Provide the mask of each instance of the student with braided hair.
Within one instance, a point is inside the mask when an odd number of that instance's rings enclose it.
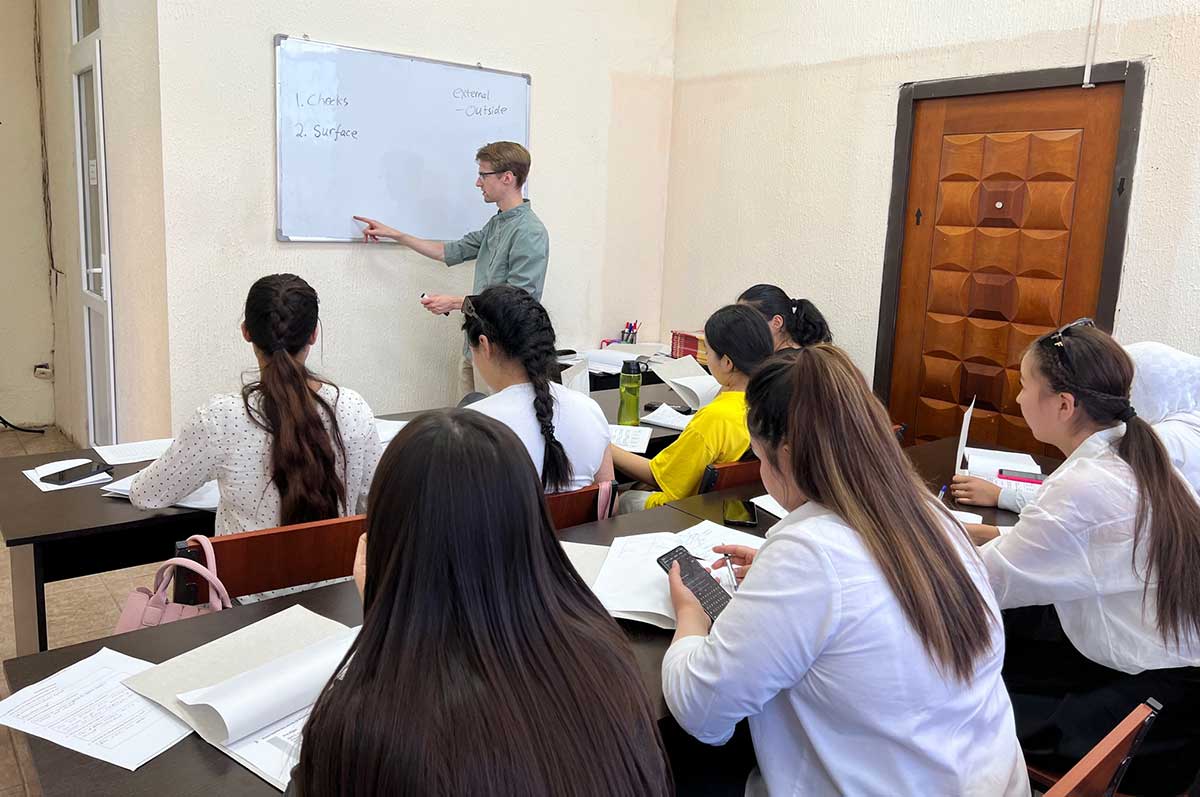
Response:
[[[1037,497],[1022,510],[1018,524],[1002,534],[995,526],[970,525],[999,604],[1006,612],[1007,651],[1004,674],[1013,702],[1018,733],[1029,761],[1066,771],[1139,703],[1152,696],[1164,706],[1120,787],[1133,794],[1179,794],[1193,781],[1200,758],[1200,653],[1200,504],[1157,435],[1130,400],[1135,367],[1129,355],[1112,338],[1084,319],[1038,339],[1022,357],[1019,405],[1034,437],[1063,451],[1068,459],[1046,480]]]
[[[317,337],[318,296],[302,277],[277,273],[257,280],[248,293],[242,327],[243,338],[252,345],[259,365],[258,378],[244,386],[240,393],[215,396],[197,410],[162,456],[133,479],[131,501],[144,510],[172,506],[211,479],[218,481],[220,496],[215,525],[218,535],[362,513],[373,474],[382,452],[371,409],[357,392],[339,387],[309,371],[304,362]]]
[[[608,453],[610,434],[608,422],[598,404],[591,398],[551,381],[558,367],[553,326],[545,309],[535,298],[519,287],[507,285],[490,287],[479,294],[463,298],[464,329],[476,368],[495,393],[469,405],[471,409],[486,414],[510,427],[524,443],[547,492],[571,491],[614,478],[612,460]]]

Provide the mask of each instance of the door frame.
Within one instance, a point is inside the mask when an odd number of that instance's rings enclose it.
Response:
[[[873,382],[874,393],[887,405],[890,398],[895,330],[897,318],[912,149],[915,103],[921,100],[1075,86],[1081,85],[1083,66],[937,80],[902,84],[899,92],[890,202],[886,234]],[[1125,84],[1119,123],[1119,134],[1113,169],[1113,191],[1110,201],[1095,322],[1098,327],[1112,333],[1122,269],[1145,86],[1146,66],[1144,61],[1131,60],[1093,65],[1093,84],[1121,82]]]

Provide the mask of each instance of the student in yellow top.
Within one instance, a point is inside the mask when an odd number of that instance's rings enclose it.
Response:
[[[649,488],[629,490],[620,497],[620,513],[626,513],[654,507],[696,494],[705,469],[708,465],[737,461],[747,452],[749,443],[744,392],[750,376],[775,350],[768,324],[758,311],[746,305],[728,305],[715,312],[707,321],[704,329],[708,352],[708,367],[722,389],[713,401],[698,411],[676,441],[650,460],[610,444],[613,462],[617,469],[636,478]]]

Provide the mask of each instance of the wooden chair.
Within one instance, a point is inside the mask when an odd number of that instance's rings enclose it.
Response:
[[[756,459],[751,459],[727,463],[715,464],[707,466],[701,479],[698,492],[702,494],[713,491],[754,483],[760,481],[760,461]]]
[[[1116,790],[1129,764],[1162,707],[1155,699],[1150,698],[1140,704],[1075,765],[1066,774],[1058,776],[1033,766],[1026,766],[1031,782],[1047,790],[1044,797],[1120,797]]]
[[[611,482],[606,485],[594,484],[576,491],[546,494],[546,500],[554,528],[560,530],[611,516],[616,501],[617,489],[616,482]]]
[[[219,577],[231,597],[235,597],[343,577],[351,575],[359,537],[365,530],[365,515],[347,517],[220,536],[211,538]],[[194,603],[207,598],[207,582],[195,574],[177,568],[174,600],[185,603]],[[177,555],[203,562],[203,554],[198,546],[189,547],[184,543],[177,543]]]

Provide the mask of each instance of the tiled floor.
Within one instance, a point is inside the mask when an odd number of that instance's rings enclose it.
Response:
[[[138,567],[48,584],[46,588],[46,606],[49,647],[60,647],[111,634],[128,592],[136,586],[152,584],[157,564]],[[32,769],[27,745],[23,734],[0,727],[0,797],[19,797],[42,794]],[[77,447],[57,429],[49,428],[45,435],[0,430],[0,458],[25,454],[50,453]],[[0,660],[15,656],[10,568],[7,548],[0,545]],[[0,697],[9,696],[8,685],[0,671]]]

